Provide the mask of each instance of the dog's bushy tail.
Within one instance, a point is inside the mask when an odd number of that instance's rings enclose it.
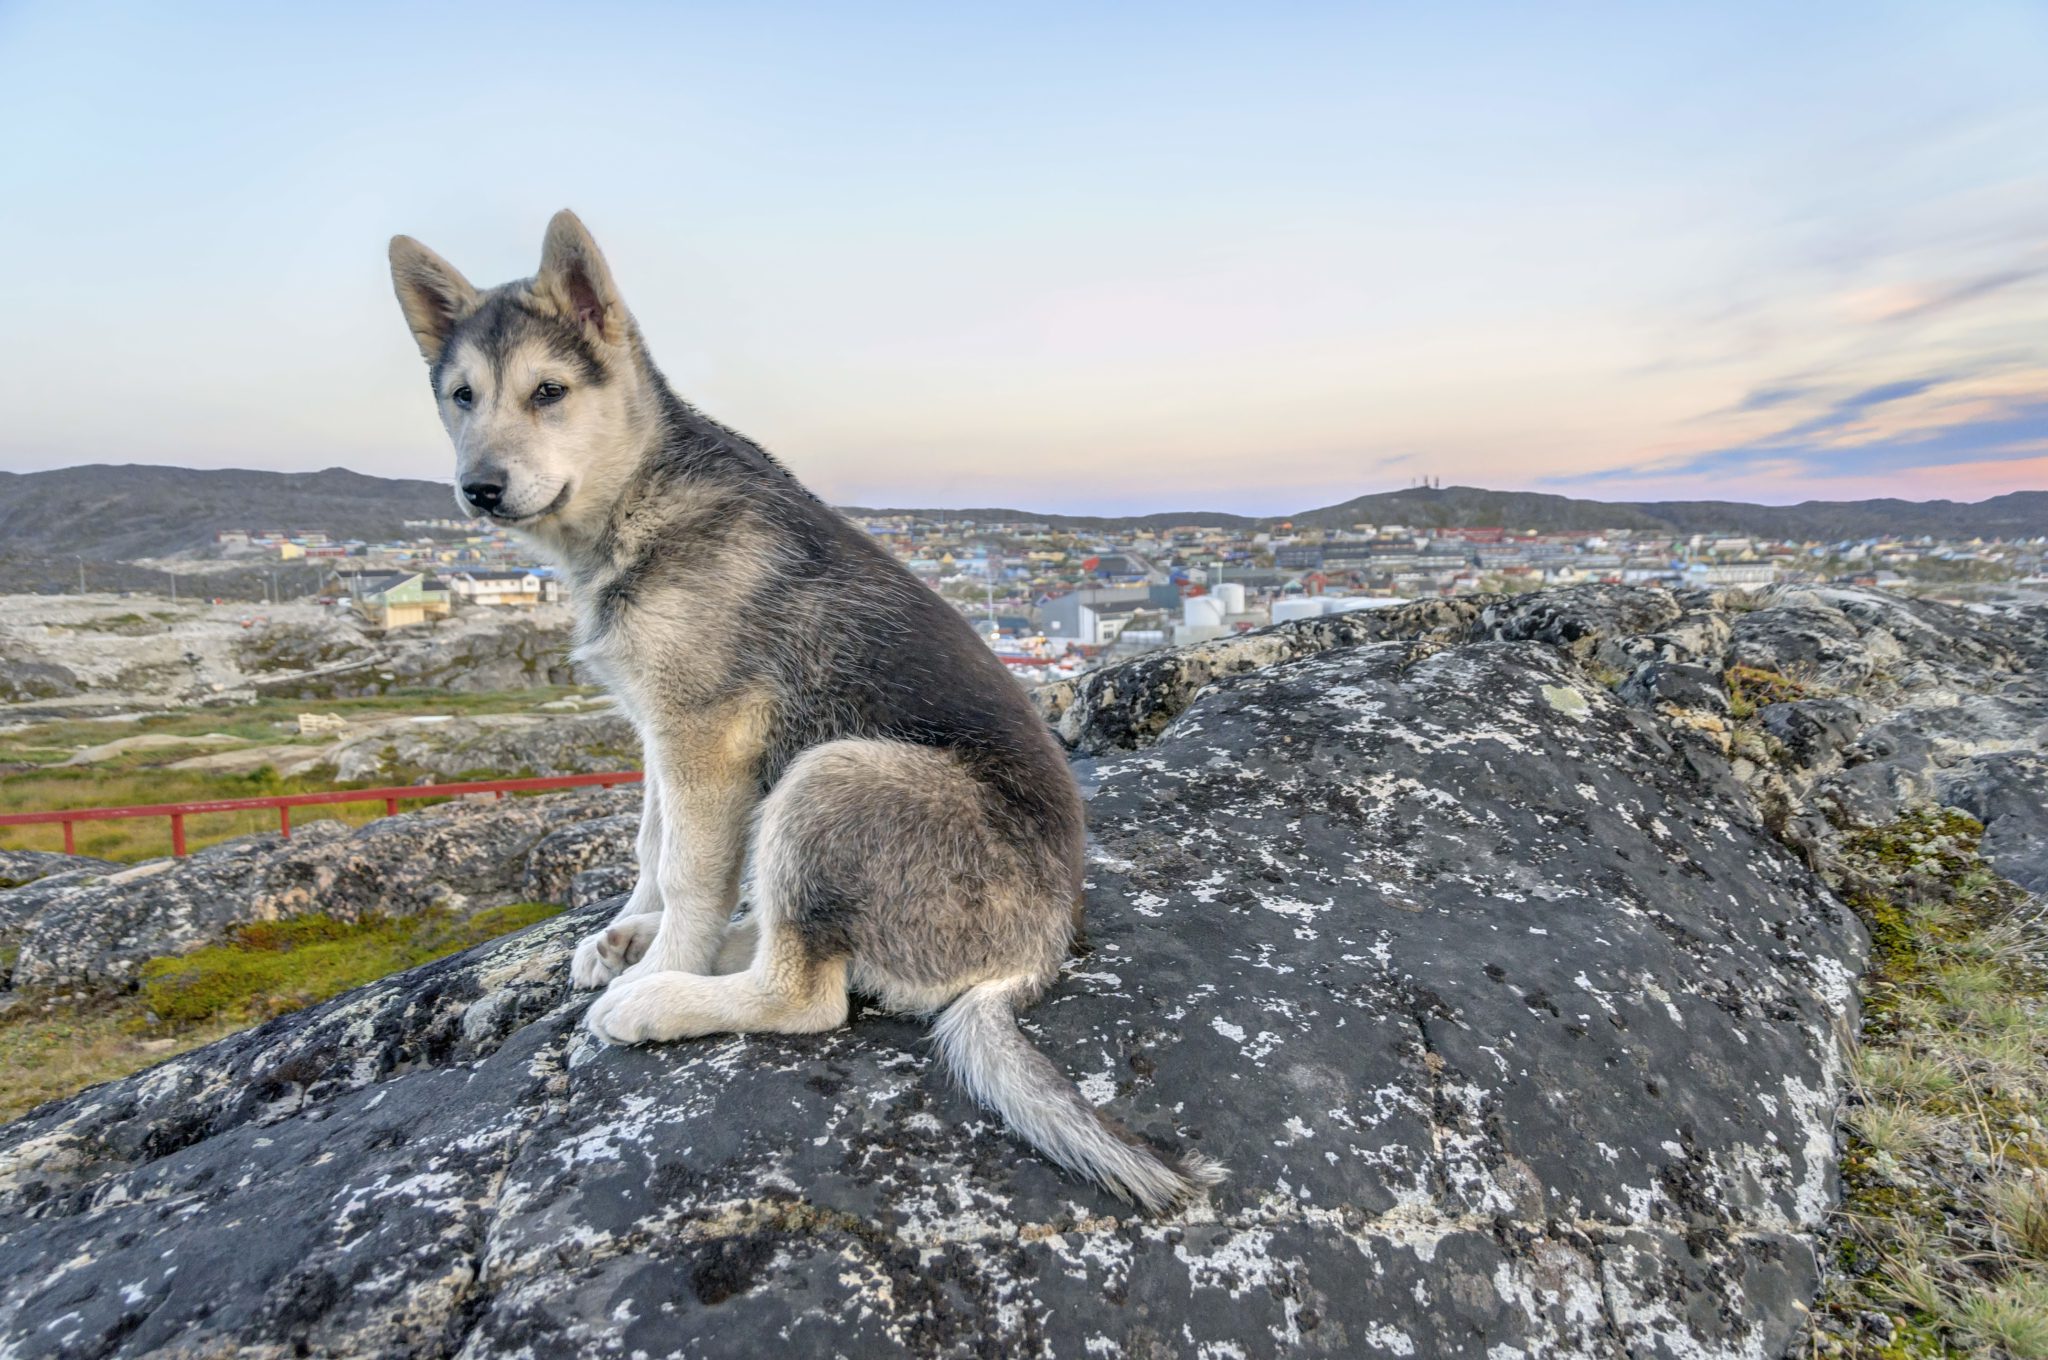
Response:
[[[1113,1193],[1153,1214],[1173,1209],[1206,1186],[1225,1180],[1226,1170],[1208,1159],[1190,1155],[1177,1167],[1168,1164],[1154,1150],[1108,1123],[1086,1100],[1075,1085],[1021,1033],[1015,1022],[1016,1003],[1033,989],[1024,978],[981,983],[962,994],[939,1015],[932,1034],[954,1077],[979,1101],[1001,1115],[1013,1132],[1060,1166],[1098,1182]]]

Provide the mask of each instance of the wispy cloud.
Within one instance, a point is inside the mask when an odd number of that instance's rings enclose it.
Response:
[[[1928,392],[1950,380],[1946,377],[1928,377],[1883,383],[1863,389],[1835,401],[1828,410],[1765,439],[1752,442],[1757,446],[1785,448],[1816,436],[1843,429],[1876,409]]]
[[[1871,389],[1840,401],[1829,414],[1766,437],[1630,466],[1546,479],[1548,484],[1560,486],[1625,485],[1632,482],[1699,482],[1703,490],[1730,480],[1764,477],[1855,481],[1885,474],[1917,472],[1953,465],[2036,461],[2048,454],[2048,399],[2020,402],[1991,415],[1960,419],[1948,425],[1920,425],[1848,441],[1827,438],[1865,411],[1928,390],[1934,384],[1900,384]]]
[[[1748,393],[1733,409],[1745,413],[1771,409],[1802,398],[1813,389],[1806,386],[1777,386],[1755,389]]]
[[[2048,267],[2031,267],[1991,272],[1935,289],[1914,300],[1904,300],[1893,310],[1883,312],[1875,319],[1887,324],[1925,319],[1954,309],[2048,274]]]

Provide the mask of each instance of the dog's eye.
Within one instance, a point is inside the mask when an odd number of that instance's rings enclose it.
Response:
[[[565,394],[566,388],[558,383],[550,381],[539,384],[532,396],[533,403],[537,406],[544,406],[558,401]]]
[[[471,387],[465,384],[456,388],[451,394],[451,399],[460,407],[469,408],[473,400],[473,393]]]

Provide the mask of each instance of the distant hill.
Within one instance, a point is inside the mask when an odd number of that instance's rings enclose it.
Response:
[[[28,474],[0,473],[0,543],[13,553],[121,562],[204,549],[220,530],[321,530],[337,538],[387,539],[405,535],[404,520],[454,517],[457,511],[448,485],[436,482],[377,478],[335,468],[309,473],[187,469],[139,465],[88,465]]]
[[[1250,527],[1289,523],[1297,527],[1340,528],[1360,523],[1397,524],[1429,528],[1504,527],[1549,531],[1623,529],[1685,533],[1722,532],[1801,540],[1837,541],[1890,535],[2005,538],[2048,536],[2048,491],[2011,493],[1979,502],[1875,500],[1770,506],[1733,502],[1607,502],[1548,494],[1450,487],[1408,489],[1363,495],[1341,503],[1284,516],[1257,518],[1224,512],[1186,511],[1123,517],[1073,516],[1003,508],[963,509],[848,509],[855,514],[965,517],[988,522],[1029,521],[1084,532],[1131,525],[1155,529],[1177,526]]]
[[[1535,493],[1450,487],[1407,489],[1358,497],[1338,505],[1307,511],[1292,517],[1293,524],[1328,528],[1360,523],[1399,523],[1426,527],[1497,526],[1545,530],[1616,529],[1667,530],[1685,533],[1722,531],[1776,538],[1830,541],[1897,535],[1932,535],[1950,538],[2012,538],[2048,535],[2048,491],[2015,492],[1974,503],[1942,500],[1923,502],[1887,499],[1838,502],[1810,501],[1784,507],[1722,501],[1606,502]]]
[[[181,469],[135,465],[92,465],[35,473],[0,473],[0,550],[19,560],[118,562],[205,550],[222,529],[322,530],[335,537],[377,540],[407,536],[404,521],[451,517],[457,510],[445,483],[377,478],[339,469],[305,473]],[[1361,496],[1340,504],[1264,519],[1225,512],[1181,511],[1135,516],[1076,516],[1003,508],[850,509],[850,513],[1039,522],[1084,533],[1130,526],[1160,528],[1181,525],[1252,528],[1286,521],[1305,528],[1396,523],[1423,527],[1500,526],[1546,530],[1628,529],[1734,533],[1829,541],[1891,535],[2008,538],[2048,535],[2048,491],[2016,492],[1979,502],[1876,500],[1773,506],[1711,501],[1618,503],[1537,493],[1451,488],[1410,488]]]
[[[1055,529],[1086,532],[1135,527],[1155,530],[1189,526],[1253,529],[1278,521],[1217,511],[1180,511],[1121,516],[1087,516],[995,507],[971,508],[921,507],[881,508],[848,506],[841,509],[851,516],[944,518],[989,523],[1015,522],[1044,524]]]

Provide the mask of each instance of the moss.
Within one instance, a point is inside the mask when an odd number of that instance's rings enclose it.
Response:
[[[1594,661],[1588,664],[1587,669],[1589,675],[1596,683],[1610,690],[1618,689],[1628,678],[1629,672],[1603,662]]]
[[[141,969],[141,996],[155,1026],[174,1031],[223,1020],[250,1023],[321,1001],[342,991],[471,946],[550,917],[560,909],[550,904],[524,904],[483,910],[463,918],[444,913],[344,921],[321,914],[241,925],[224,943],[177,956],[151,959]]]

